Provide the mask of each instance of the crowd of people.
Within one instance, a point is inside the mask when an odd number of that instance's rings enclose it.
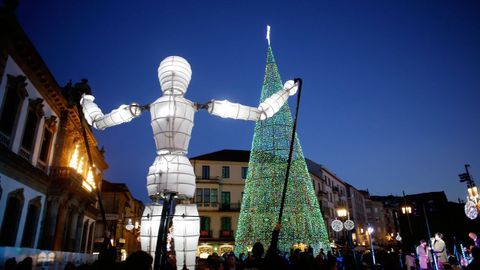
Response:
[[[316,269],[323,270],[374,270],[378,269],[387,270],[438,270],[451,269],[480,270],[480,239],[472,231],[469,235],[473,243],[460,252],[453,252],[448,254],[442,233],[437,233],[429,241],[421,240],[415,251],[404,253],[401,248],[397,251],[391,250],[378,250],[373,253],[368,249],[360,252],[350,249],[320,250],[317,254],[313,254],[313,248],[308,248],[303,251],[298,249],[283,253],[271,247],[266,251],[261,243],[255,243],[250,253],[237,255],[232,252],[226,252],[220,256],[214,253],[205,259],[197,258],[196,269],[201,270],[248,270],[263,269],[312,270]],[[124,270],[128,269],[143,270],[152,269],[153,257],[149,254],[140,250],[133,253],[124,261],[115,263],[115,254],[113,249],[112,252],[101,253],[97,261],[90,265],[85,264],[77,266],[70,262],[65,265],[65,270],[88,270],[111,269]],[[28,257],[17,263],[13,257],[5,261],[4,270],[28,270],[33,269],[33,259]],[[177,269],[175,255],[172,253],[167,256],[165,270],[172,270]]]
[[[464,248],[458,252],[456,251],[449,254],[447,251],[447,247],[443,239],[443,235],[440,233],[436,233],[434,237],[431,238],[429,243],[427,240],[422,239],[416,249],[416,253],[407,254],[404,259],[407,270],[419,269],[423,270],[436,269],[440,270],[447,269],[465,269],[469,270],[476,269],[480,269],[480,240],[474,232],[469,232],[469,238],[473,241],[472,245]],[[416,258],[417,263],[414,262]]]

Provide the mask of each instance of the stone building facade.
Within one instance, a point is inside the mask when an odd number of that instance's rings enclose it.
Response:
[[[102,187],[96,184],[102,177],[103,171],[108,167],[91,131],[87,127],[86,134],[92,155],[93,167],[89,166],[82,130],[81,118],[75,107],[70,106],[64,95],[68,94],[59,85],[43,60],[16,19],[14,13],[14,6],[6,3],[0,10],[0,202],[0,246],[24,247],[51,250],[77,252],[92,252],[96,219],[99,212],[95,190]],[[71,91],[75,87],[69,84],[67,91]]]

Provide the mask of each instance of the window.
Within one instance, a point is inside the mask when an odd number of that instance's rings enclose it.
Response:
[[[222,169],[222,178],[230,178],[230,167],[228,166],[223,166]]]
[[[221,228],[222,230],[226,230],[230,231],[231,229],[231,217],[222,217],[221,220]]]
[[[211,237],[210,226],[210,217],[200,217],[200,237]]]
[[[210,179],[210,166],[206,165],[207,166],[202,166],[202,179]]]
[[[241,170],[241,175],[242,179],[246,179],[247,178],[248,168],[249,167],[242,167]]]
[[[39,156],[39,161],[45,165],[47,165],[49,157],[52,142],[56,127],[56,118],[55,116],[51,116],[45,120],[45,122],[43,136],[41,143],[41,146]]]
[[[20,113],[20,109],[23,101],[28,95],[28,94],[25,88],[26,84],[26,77],[22,76],[14,76],[7,74],[7,84],[2,109],[0,113],[0,142],[5,145],[9,146],[11,142],[11,138],[13,134],[14,128],[17,121]]]
[[[222,192],[222,203],[221,201],[222,205],[222,208],[225,209],[230,209],[230,192]]]
[[[203,201],[203,189],[201,188],[197,188],[196,191],[196,198],[195,198],[197,205],[201,206]]]
[[[210,217],[200,217],[200,229],[203,230],[210,230]]]
[[[204,206],[210,206],[210,189],[206,188],[204,190]]]
[[[8,196],[3,220],[0,233],[0,246],[15,246],[16,238],[18,230],[21,215],[24,202],[23,189],[17,189],[17,190],[10,192]]]
[[[32,100],[30,102],[26,120],[26,122],[21,143],[21,150],[20,155],[28,159],[29,159],[33,151],[33,147],[37,132],[38,125],[40,121],[40,119],[43,115],[42,104],[43,100],[39,98],[38,99]]]
[[[210,192],[211,206],[213,207],[217,207],[218,199],[218,189],[211,189]]]
[[[41,206],[41,200],[40,196],[39,196],[29,202],[27,213],[27,217],[25,222],[25,226],[21,243],[21,247],[28,247],[33,248],[34,245],[38,222]]]
[[[39,160],[44,163],[46,164],[48,160],[49,152],[53,135],[51,131],[46,128],[44,130],[43,137],[41,145],[41,148],[39,156]]]

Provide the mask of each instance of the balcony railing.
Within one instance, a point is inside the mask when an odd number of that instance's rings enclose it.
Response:
[[[220,206],[220,210],[226,211],[225,210],[235,211],[239,211],[241,207],[241,203],[229,203],[231,204],[225,203],[221,203]]]
[[[198,207],[218,207],[219,203],[215,202],[211,202],[207,203],[203,202],[198,202],[196,203]]]
[[[200,238],[211,238],[212,236],[212,230],[200,230]]]
[[[234,236],[233,230],[220,230],[220,238],[233,238]]]

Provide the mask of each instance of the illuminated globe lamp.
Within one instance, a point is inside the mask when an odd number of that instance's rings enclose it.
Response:
[[[131,231],[136,227],[132,224],[132,221],[129,217],[127,225],[125,227],[126,230]]]
[[[344,228],[349,231],[353,230],[355,225],[355,223],[351,220],[350,219],[348,210],[345,208],[339,208],[335,211],[337,211],[337,217],[343,218],[346,218],[345,222],[341,222],[343,221],[337,219],[337,218],[334,221],[333,220],[331,225],[333,230],[337,232],[341,231]]]
[[[480,210],[480,201],[478,191],[476,186],[472,186],[467,189],[468,194],[467,199],[464,210],[467,217],[473,220],[477,218],[478,217],[478,213]]]

